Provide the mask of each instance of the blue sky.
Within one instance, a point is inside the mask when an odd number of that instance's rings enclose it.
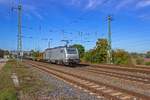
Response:
[[[39,50],[43,50],[48,47],[47,39],[51,39],[51,46],[53,47],[65,44],[61,40],[65,39],[72,40],[69,44],[79,43],[84,45],[87,50],[93,48],[97,39],[100,38],[107,38],[107,15],[113,15],[112,30],[112,45],[113,49],[119,48],[124,49],[131,52],[145,52],[150,50],[150,0],[23,0],[23,18],[22,22],[23,22],[22,28],[23,38],[23,49],[26,50],[34,49]],[[0,0],[0,36],[1,34],[0,41],[0,48],[6,49],[13,50],[17,48],[17,11],[14,9],[12,12],[11,8],[17,7],[18,1],[16,0]]]

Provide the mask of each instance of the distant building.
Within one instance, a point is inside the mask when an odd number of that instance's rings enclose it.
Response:
[[[24,54],[25,55],[29,56],[33,53],[31,51],[25,51],[23,52]]]
[[[4,55],[3,59],[4,58],[5,59],[9,59],[11,57],[8,55]]]
[[[11,51],[9,52],[12,58],[17,58],[17,51]]]

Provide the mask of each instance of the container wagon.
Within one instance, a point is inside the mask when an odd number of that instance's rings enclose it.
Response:
[[[48,62],[58,64],[71,65],[75,64],[79,64],[80,62],[79,54],[77,48],[62,46],[62,47],[49,48],[44,51],[43,59]]]

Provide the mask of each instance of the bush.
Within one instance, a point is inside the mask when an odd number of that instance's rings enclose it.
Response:
[[[114,64],[121,65],[132,65],[131,57],[130,57],[129,53],[123,50],[119,49],[118,49],[114,51],[113,52],[113,60]]]
[[[0,100],[17,100],[16,92],[14,92],[14,89],[6,88],[8,89],[5,89],[1,90],[0,95]]]
[[[0,58],[3,58],[4,54],[4,50],[1,50],[0,48]]]
[[[83,56],[84,61],[88,62],[92,62],[93,61],[92,52],[90,51],[86,52],[85,51],[84,58]]]
[[[145,64],[144,63],[144,59],[140,58],[137,58],[136,60],[136,64],[139,65]]]
[[[150,62],[146,62],[145,65],[150,65]]]

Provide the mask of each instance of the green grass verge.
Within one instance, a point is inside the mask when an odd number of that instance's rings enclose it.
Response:
[[[146,62],[145,65],[150,66],[150,62]]]
[[[12,66],[14,63],[10,61],[9,60],[0,72],[0,100],[17,100],[16,92],[17,92],[15,88],[14,89],[14,85],[11,78],[11,74],[13,70]]]
[[[42,92],[47,93],[52,92],[50,91],[54,90],[54,86],[52,85],[46,84],[46,82],[40,79],[40,78],[37,73],[32,70],[31,68],[27,67],[24,65],[22,64],[24,63],[19,63],[19,65],[16,64],[18,63],[14,60],[11,60],[10,62],[9,60],[0,72],[0,100],[17,100],[17,95],[16,95],[18,91],[17,91],[18,89],[15,88],[11,78],[12,73],[14,73],[14,71],[17,75],[19,80],[20,86],[19,90],[22,91],[23,92],[23,96],[28,96],[30,99],[30,96],[34,96],[34,97],[38,96],[38,93],[42,91]]]

